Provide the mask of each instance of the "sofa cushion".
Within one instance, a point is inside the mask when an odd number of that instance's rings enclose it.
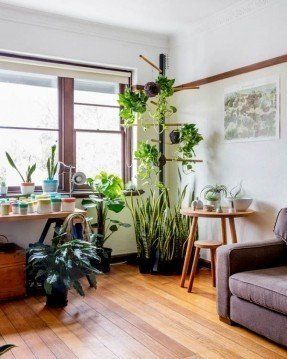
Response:
[[[281,266],[265,269],[255,270],[237,273],[232,275],[229,279],[229,284],[230,290],[233,295],[264,307],[287,315],[287,266]]]
[[[287,208],[282,208],[279,212],[276,219],[273,231],[277,239],[281,239],[285,241],[287,244]]]

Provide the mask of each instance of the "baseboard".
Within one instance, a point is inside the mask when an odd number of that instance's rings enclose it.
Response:
[[[111,259],[111,263],[120,263],[122,262],[135,263],[137,258],[137,254],[135,251],[134,253],[120,254],[116,255],[112,255]]]

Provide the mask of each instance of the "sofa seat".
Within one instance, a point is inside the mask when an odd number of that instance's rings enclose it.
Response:
[[[271,268],[241,272],[232,275],[229,279],[229,287],[232,294],[242,299],[274,311],[287,315],[287,266],[280,266]]]

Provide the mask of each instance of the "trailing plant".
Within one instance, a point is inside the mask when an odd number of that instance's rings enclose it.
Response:
[[[17,171],[21,178],[23,182],[27,182],[31,183],[32,182],[32,178],[31,178],[33,173],[35,172],[36,168],[36,163],[35,163],[32,165],[28,165],[28,167],[24,177],[18,169],[15,163],[12,158],[8,152],[4,152],[6,153],[6,157],[11,167],[13,168]]]
[[[202,135],[199,132],[195,124],[187,124],[180,127],[180,144],[178,150],[178,155],[181,159],[185,160],[189,160],[195,157],[195,153],[194,149],[203,139]],[[183,165],[187,170],[191,170],[191,172],[193,167],[192,164],[188,161],[183,161]]]
[[[128,127],[134,124],[138,118],[140,119],[147,109],[147,105],[148,97],[145,92],[141,90],[137,91],[133,91],[129,88],[126,88],[123,94],[119,94],[118,102],[121,107],[120,112],[120,116],[124,121],[124,126]]]
[[[48,180],[53,180],[57,171],[58,166],[58,162],[55,163],[55,159],[56,145],[52,145],[54,146],[51,146],[51,156],[48,158],[47,163],[47,164]]]
[[[215,184],[217,185],[208,185],[203,188],[201,192],[201,194],[204,193],[204,197],[206,200],[213,201],[218,201],[220,198],[222,193],[225,196],[227,196],[227,187],[224,185],[219,185]]]
[[[44,289],[47,295],[52,295],[54,289],[60,287],[69,290],[73,287],[81,296],[84,296],[84,291],[80,282],[79,278],[83,276],[88,275],[94,286],[96,286],[96,277],[95,275],[99,273],[91,264],[91,260],[99,260],[99,257],[97,256],[96,247],[89,242],[77,239],[66,242],[61,241],[64,234],[53,238],[51,246],[40,244],[28,250],[28,276],[30,279],[29,287],[34,287],[40,280],[44,285]]]
[[[146,179],[150,178],[150,177],[153,172],[157,174],[158,172],[159,158],[160,160],[160,154],[158,150],[156,145],[152,145],[144,141],[140,141],[138,149],[134,153],[135,159],[139,160],[138,171],[138,175],[139,175],[141,179]]]

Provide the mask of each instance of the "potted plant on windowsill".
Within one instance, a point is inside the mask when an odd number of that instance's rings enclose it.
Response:
[[[23,181],[20,186],[21,188],[21,193],[24,195],[29,195],[33,193],[34,193],[35,187],[34,181],[33,183],[32,181],[32,174],[35,172],[36,168],[36,163],[35,163],[32,165],[28,165],[27,172],[26,170],[25,179],[24,177],[18,169],[15,163],[7,151],[6,153],[6,157],[11,167],[15,169],[18,173]]]
[[[0,171],[0,195],[2,195],[6,196],[7,194],[8,188],[6,184],[6,171],[3,167]]]
[[[92,241],[98,249],[98,254],[101,259],[101,261],[96,268],[105,273],[110,271],[110,264],[112,249],[104,246],[107,240],[113,234],[118,231],[120,227],[130,227],[130,225],[117,220],[112,219],[108,217],[110,212],[119,213],[122,211],[125,206],[123,194],[124,185],[122,179],[115,175],[104,172],[99,172],[101,173],[93,178],[88,178],[87,182],[93,190],[94,194],[89,196],[89,199],[83,199],[82,204],[85,209],[96,208],[97,214],[97,222],[90,226],[98,231],[92,235]]]
[[[48,179],[44,180],[42,185],[43,191],[44,192],[46,193],[57,192],[58,188],[58,179],[54,178],[57,172],[58,164],[58,162],[55,163],[55,159],[56,145],[51,146],[51,155],[48,159],[47,161],[47,165]]]
[[[32,288],[38,285],[39,282],[43,283],[44,289],[47,297],[46,304],[52,307],[62,307],[66,306],[68,302],[67,298],[68,292],[72,287],[76,290],[79,295],[84,296],[84,291],[79,280],[81,277],[89,275],[90,282],[96,288],[96,275],[100,272],[91,264],[91,260],[95,261],[99,261],[99,257],[97,256],[96,247],[89,242],[77,239],[73,239],[64,243],[61,238],[65,238],[65,234],[53,238],[51,246],[40,244],[29,249],[28,252],[28,269],[29,278],[33,279],[29,284]]]

